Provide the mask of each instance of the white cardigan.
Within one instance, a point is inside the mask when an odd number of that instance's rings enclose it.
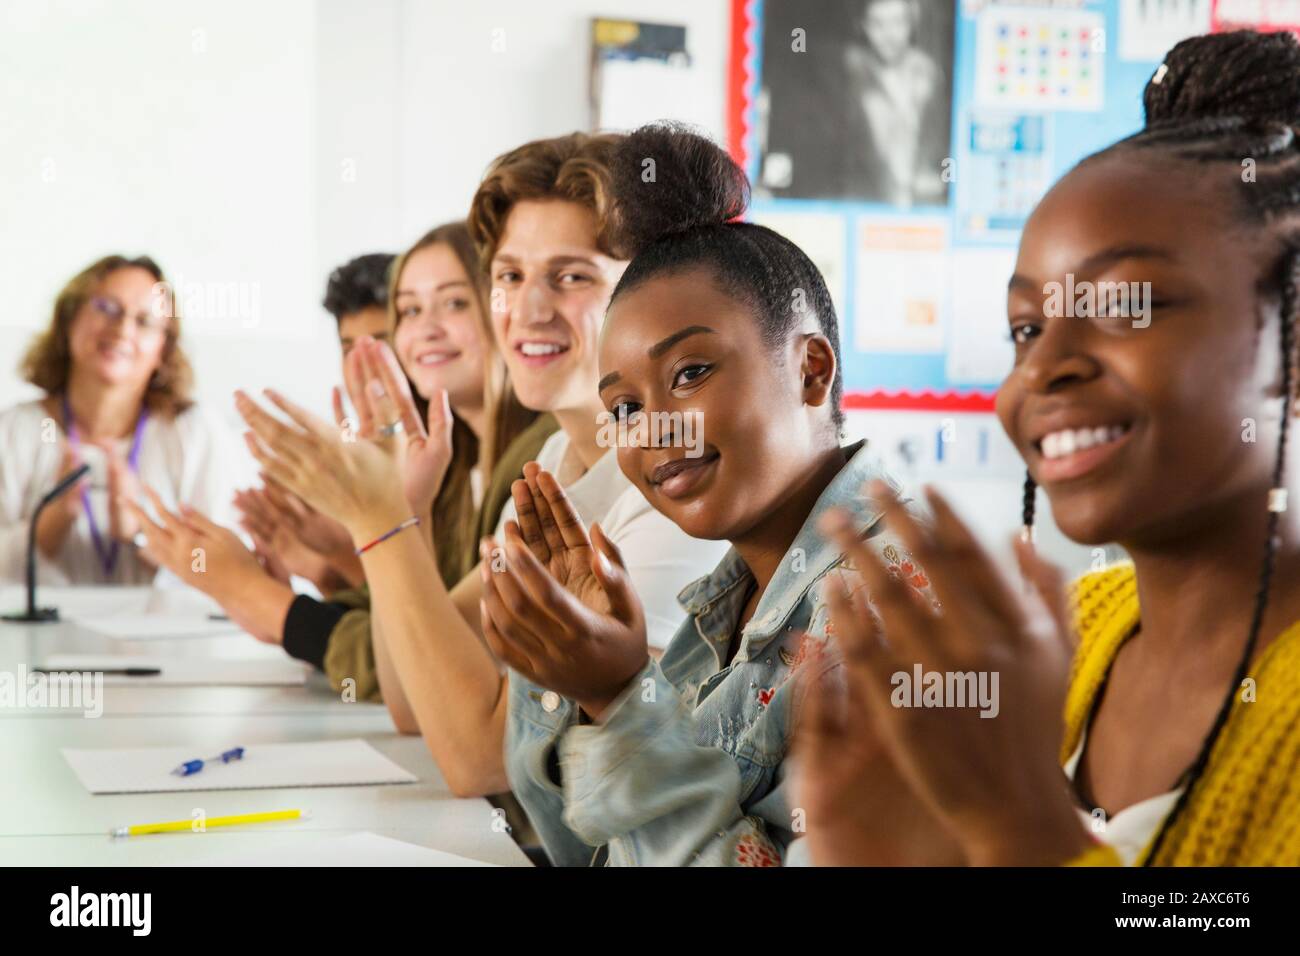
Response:
[[[192,407],[172,420],[151,414],[142,435],[138,463],[138,479],[153,488],[170,508],[184,501],[225,526],[233,523],[232,496],[238,482],[247,478],[246,455],[237,455],[230,431]],[[0,411],[0,583],[24,583],[30,517],[42,497],[56,484],[66,438],[39,401],[31,401]],[[101,584],[146,585],[153,582],[156,570],[140,559],[131,543],[120,544],[113,576],[107,578],[95,552],[90,526],[83,508],[71,528],[57,560],[37,554],[38,584]],[[81,459],[90,465],[90,500],[101,535],[107,540],[108,516],[106,455],[100,448],[82,444]],[[119,445],[124,458],[130,450],[131,439],[127,437]]]

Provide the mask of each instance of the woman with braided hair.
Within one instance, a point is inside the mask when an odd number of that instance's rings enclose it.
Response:
[[[826,528],[853,559],[873,596],[873,608],[842,592],[831,595],[832,619],[850,671],[847,715],[815,693],[803,736],[803,794],[811,853],[821,863],[869,863],[878,839],[861,816],[819,814],[855,782],[846,753],[863,769],[883,750],[932,818],[972,864],[1300,865],[1300,522],[1287,501],[1286,479],[1298,462],[1287,432],[1296,408],[1296,335],[1300,270],[1300,48],[1294,36],[1239,33],[1191,38],[1177,45],[1147,85],[1145,129],[1081,162],[1048,193],[1027,222],[1007,302],[1016,363],[997,395],[998,416],[1028,466],[1018,559],[1035,599],[1006,583],[947,504],[933,495],[934,525],[925,528],[892,503],[885,516],[928,574],[943,615],[914,603],[839,519]],[[891,677],[917,664],[926,672],[998,672],[1002,702],[995,720],[968,709],[891,707]],[[1031,550],[1035,490],[1041,485],[1064,534],[1083,544],[1121,543],[1132,560],[1084,576],[1073,586],[1073,627],[1059,576]],[[1068,280],[1150,283],[1148,322],[1107,313],[1060,317],[1045,308],[1051,287]],[[870,747],[852,741],[856,707],[874,730]]]

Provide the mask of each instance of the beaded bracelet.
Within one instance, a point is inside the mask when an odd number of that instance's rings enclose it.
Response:
[[[355,554],[359,556],[379,544],[394,536],[407,528],[420,524],[420,518],[413,515],[403,521],[395,527],[363,546],[355,549]]]

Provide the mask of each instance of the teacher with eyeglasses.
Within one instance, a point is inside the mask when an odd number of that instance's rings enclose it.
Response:
[[[29,520],[41,498],[63,477],[85,462],[91,467],[87,477],[40,513],[36,529],[39,579],[48,584],[149,584],[158,570],[138,548],[138,522],[125,504],[140,499],[141,484],[154,488],[172,506],[187,504],[208,514],[223,514],[238,480],[232,443],[202,415],[191,399],[193,370],[179,343],[180,330],[175,295],[154,260],[113,255],[100,259],[72,278],[58,295],[49,326],[33,342],[20,365],[23,378],[43,391],[44,397],[0,411],[0,582],[21,582],[25,574]]]

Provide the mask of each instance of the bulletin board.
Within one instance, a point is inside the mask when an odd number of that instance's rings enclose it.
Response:
[[[823,270],[840,317],[846,408],[966,411],[991,411],[994,391],[1013,361],[1003,305],[1023,221],[1047,188],[1081,158],[1141,128],[1141,92],[1169,48],[1186,36],[1239,26],[1292,29],[1300,20],[1300,0],[824,0],[733,0],[728,113],[729,148],[755,185],[750,217],[798,243]]]

